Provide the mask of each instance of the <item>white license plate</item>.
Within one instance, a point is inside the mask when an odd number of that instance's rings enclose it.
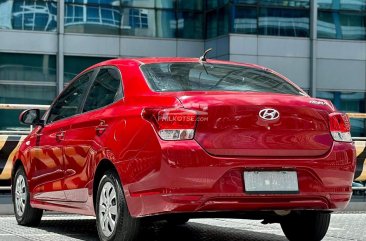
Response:
[[[250,193],[296,193],[299,191],[297,174],[296,171],[244,171],[244,180],[245,192]]]

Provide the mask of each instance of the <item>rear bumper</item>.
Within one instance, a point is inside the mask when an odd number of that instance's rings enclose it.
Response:
[[[317,158],[278,158],[274,159],[264,158],[243,158],[217,157],[209,155],[194,141],[184,141],[180,142],[161,142],[160,154],[152,154],[146,161],[124,162],[117,166],[124,184],[124,190],[129,210],[132,216],[138,217],[174,213],[259,211],[284,210],[318,210],[329,211],[342,210],[347,206],[352,194],[351,184],[354,177],[356,155],[354,145],[350,143],[334,143],[331,151],[325,156]],[[299,194],[247,194],[244,190],[243,172],[248,169],[271,170],[293,169],[297,171],[299,184]]]

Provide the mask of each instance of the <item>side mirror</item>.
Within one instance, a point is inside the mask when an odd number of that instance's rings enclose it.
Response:
[[[19,117],[19,121],[24,124],[27,125],[43,125],[43,121],[41,121],[40,116],[40,110],[38,109],[30,109],[22,112]]]

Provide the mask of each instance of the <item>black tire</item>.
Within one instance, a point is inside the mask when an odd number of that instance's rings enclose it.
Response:
[[[182,225],[186,224],[189,220],[189,218],[185,217],[179,217],[175,216],[177,217],[170,217],[165,220],[169,223],[167,224],[174,225]]]
[[[299,212],[291,214],[285,217],[281,223],[282,229],[288,240],[293,241],[318,241],[322,240],[327,233],[330,221],[331,215],[330,213],[325,213],[312,211],[304,212]]]
[[[25,226],[34,227],[39,225],[43,214],[43,210],[34,208],[31,207],[30,202],[30,197],[29,188],[26,175],[23,167],[22,166],[17,169],[15,176],[13,177],[12,190],[12,198],[14,210],[14,213],[18,224],[21,225]],[[24,188],[21,188],[25,194],[25,200],[17,201],[16,200],[17,182],[18,178],[22,177],[24,181]],[[24,209],[22,214],[17,208],[17,203],[18,203],[20,202],[24,203]]]
[[[97,228],[99,237],[101,241],[110,241],[114,240],[123,241],[132,241],[136,239],[140,228],[140,220],[132,217],[129,212],[125,199],[122,187],[117,174],[113,171],[107,171],[102,178],[99,184],[97,194],[96,202],[96,206]],[[117,215],[110,215],[115,217],[115,225],[113,231],[108,236],[104,233],[102,225],[103,220],[100,214],[101,209],[100,205],[104,203],[100,200],[104,186],[111,184],[115,191],[116,200],[110,202],[116,205]]]

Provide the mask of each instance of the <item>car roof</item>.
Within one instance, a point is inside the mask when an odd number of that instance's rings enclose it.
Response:
[[[199,58],[192,58],[172,57],[148,57],[144,58],[120,58],[108,60],[102,62],[94,65],[87,69],[111,65],[129,65],[133,64],[142,65],[148,64],[167,63],[187,63],[189,62],[198,63],[200,62]],[[261,66],[255,64],[243,63],[234,62],[221,60],[207,59],[207,63],[221,64],[225,64],[238,65],[250,67],[264,69],[268,69]]]

